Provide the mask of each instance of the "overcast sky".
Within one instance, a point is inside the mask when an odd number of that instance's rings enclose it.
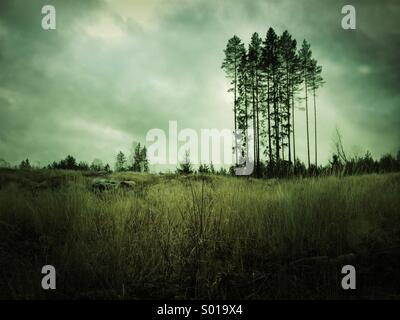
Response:
[[[357,30],[342,30],[341,25],[341,7],[349,1],[293,0],[255,0],[249,1],[219,0],[92,0],[78,1],[0,0],[0,157],[14,164],[27,157],[33,162],[38,161],[43,165],[72,153],[77,159],[90,162],[97,157],[112,164],[119,149],[128,154],[133,141],[145,141],[146,132],[153,128],[167,129],[169,120],[178,120],[178,128],[233,128],[232,99],[224,73],[220,68],[227,40],[235,34],[247,44],[253,32],[257,31],[263,38],[270,25],[280,34],[286,29],[300,42],[305,38],[311,43],[313,54],[322,66],[326,85],[318,92],[319,158],[326,163],[332,151],[332,140],[336,126],[341,131],[346,150],[351,153],[360,155],[369,149],[375,157],[387,152],[396,153],[400,146],[400,97],[399,93],[400,1],[350,1],[357,10]],[[296,110],[297,152],[301,159],[305,160],[305,112]],[[41,28],[41,9],[47,3],[56,7],[57,30],[45,31]]]

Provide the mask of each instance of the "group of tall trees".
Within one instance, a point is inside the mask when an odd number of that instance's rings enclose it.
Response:
[[[255,165],[255,173],[259,176],[262,159],[266,159],[267,167],[272,168],[284,163],[291,165],[296,161],[296,136],[294,128],[295,120],[295,104],[301,101],[305,101],[306,120],[307,156],[307,163],[310,168],[309,102],[312,98],[314,110],[314,159],[317,166],[317,115],[316,92],[324,84],[321,76],[322,68],[312,56],[310,45],[305,39],[299,49],[297,49],[297,41],[285,30],[282,35],[278,36],[273,28],[269,28],[263,40],[258,33],[254,33],[247,48],[240,38],[235,35],[228,41],[225,51],[225,56],[222,66],[230,82],[229,92],[233,92],[234,129],[242,133],[244,137],[250,128],[254,131],[254,140],[252,144],[245,138],[235,153],[238,164],[238,154],[244,157],[252,154]],[[249,145],[254,147],[250,150]]]
[[[115,166],[115,171],[119,172],[124,171],[145,172],[149,172],[149,162],[147,158],[147,150],[145,145],[143,148],[139,142],[135,147],[132,155],[131,164],[128,164],[127,158],[126,158],[125,154],[121,151],[117,154]]]

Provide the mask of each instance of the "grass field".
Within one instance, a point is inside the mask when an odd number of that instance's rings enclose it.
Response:
[[[123,299],[154,299],[158,298],[181,299],[309,299],[400,298],[400,174],[370,175],[347,177],[331,177],[285,180],[261,180],[213,176],[188,176],[139,174],[127,173],[109,175],[112,180],[132,180],[137,183],[132,190],[114,190],[93,193],[91,186],[93,178],[74,172],[52,170],[26,171],[1,170],[0,175],[0,298],[23,299],[45,298],[64,299],[90,298]],[[357,290],[342,290],[340,269],[347,264],[355,265],[357,273]],[[57,289],[46,291],[41,288],[41,267],[47,264],[54,265],[57,271]]]

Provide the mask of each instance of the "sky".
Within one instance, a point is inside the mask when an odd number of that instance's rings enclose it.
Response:
[[[400,2],[395,0],[377,1],[349,1],[356,8],[356,30],[344,30],[341,26],[343,1],[313,0],[200,0],[88,0],[82,1],[0,0],[0,158],[15,164],[28,157],[35,164],[46,165],[69,154],[89,163],[97,157],[113,165],[118,150],[129,154],[134,142],[146,143],[146,132],[157,127],[167,131],[169,121],[177,121],[178,129],[191,128],[197,131],[208,128],[229,129],[233,128],[232,94],[227,92],[229,85],[221,66],[227,41],[235,34],[248,44],[253,32],[257,32],[264,38],[269,27],[273,27],[279,35],[287,29],[300,44],[304,38],[310,42],[313,55],[322,66],[325,85],[318,92],[318,150],[320,162],[327,163],[333,151],[335,129],[339,129],[347,152],[352,155],[363,155],[368,149],[375,158],[389,152],[394,154],[400,149],[400,71],[400,31],[398,19],[400,15]],[[300,159],[306,160],[305,111],[296,109],[296,152]],[[43,30],[41,8],[48,3],[56,8],[56,30]]]

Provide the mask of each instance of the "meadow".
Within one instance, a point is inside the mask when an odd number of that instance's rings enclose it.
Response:
[[[136,185],[128,189],[114,189],[101,192],[92,190],[91,185],[95,177],[78,172],[58,170],[21,170],[1,169],[0,174],[0,299],[7,299],[301,299],[400,299],[400,173],[362,175],[349,177],[328,177],[267,180],[206,175],[163,175],[124,173],[111,173],[107,178],[115,181],[134,180]],[[341,267],[347,264],[355,265],[357,273],[357,290],[343,290],[341,286]],[[54,265],[57,272],[57,289],[46,291],[41,288],[41,267],[47,264]]]

